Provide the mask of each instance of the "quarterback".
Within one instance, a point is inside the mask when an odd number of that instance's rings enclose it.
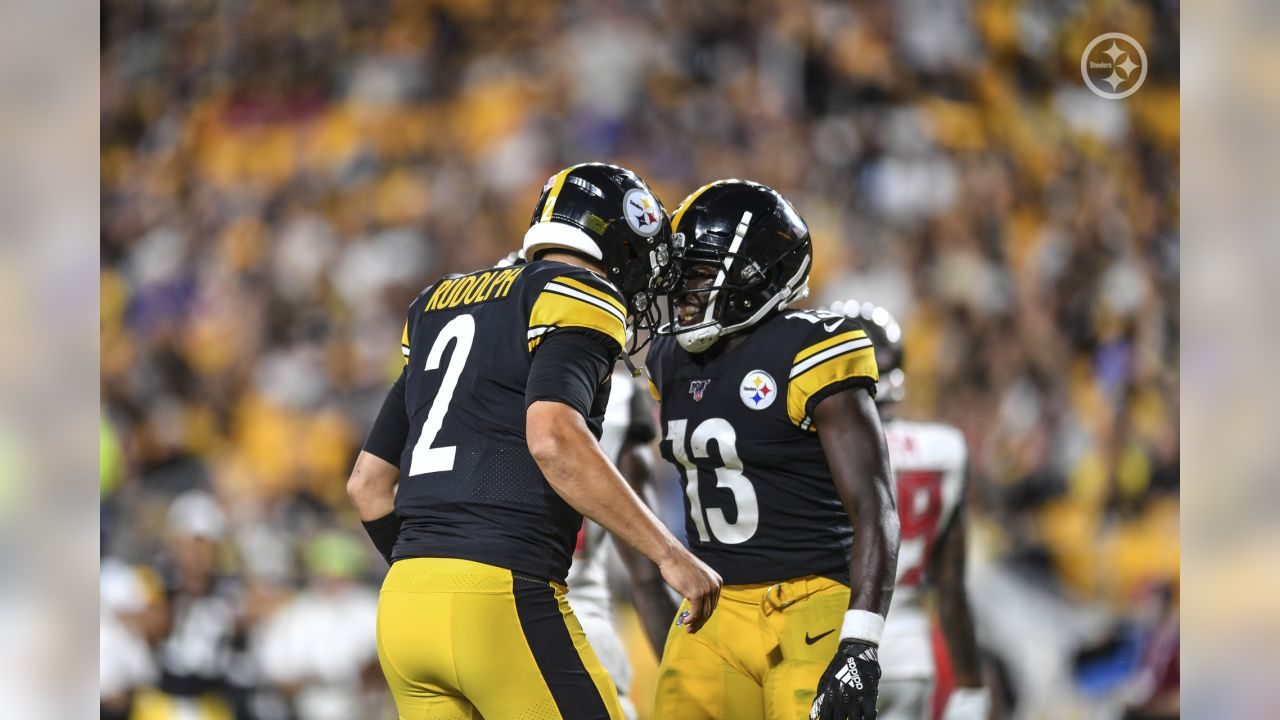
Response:
[[[881,720],[930,720],[935,671],[930,618],[924,603],[932,591],[956,681],[944,710],[943,720],[985,720],[989,712],[989,694],[981,685],[977,645],[965,587],[966,528],[963,499],[968,455],[966,442],[959,429],[940,423],[910,421],[897,417],[897,406],[905,394],[903,338],[900,326],[887,309],[851,301],[838,309],[859,320],[874,344],[880,375],[877,398],[895,475],[895,487],[901,527],[901,539],[894,604],[885,626],[879,708]]]
[[[348,481],[348,491],[375,545],[392,564],[380,593],[377,634],[379,658],[401,718],[622,718],[617,693],[566,601],[565,579],[584,514],[656,562],[662,576],[693,608],[685,630],[697,631],[715,608],[721,578],[682,547],[643,504],[597,445],[613,364],[627,343],[628,332],[651,322],[654,293],[672,282],[669,227],[657,198],[633,172],[612,165],[586,164],[569,167],[547,180],[522,243],[529,263],[448,277],[429,286],[411,303],[402,337],[405,370],[391,390]]]
[[[629,571],[634,605],[654,651],[660,655],[670,620],[675,615],[676,605],[655,566],[646,558],[625,545],[616,545],[601,526],[585,519],[579,533],[567,580],[569,605],[581,624],[591,646],[616,686],[624,713],[628,720],[635,718],[635,709],[630,699],[631,669],[623,641],[618,633],[607,569],[609,549],[614,549]],[[643,498],[649,489],[653,468],[649,445],[656,435],[649,397],[629,371],[615,365],[600,440],[601,448],[636,492]],[[522,250],[501,259],[497,268],[526,263]]]
[[[726,179],[703,187],[685,199],[672,216],[673,244],[682,259],[680,284],[670,296],[671,324],[662,329],[646,357],[653,395],[661,402],[662,455],[679,469],[685,494],[686,526],[690,549],[723,577],[725,583],[717,613],[695,637],[672,624],[659,670],[655,716],[668,719],[874,718],[879,668],[878,649],[892,593],[898,543],[898,519],[894,508],[888,453],[873,398],[878,377],[872,345],[857,320],[830,313],[788,309],[806,294],[812,256],[809,229],[788,201],[765,185]]]

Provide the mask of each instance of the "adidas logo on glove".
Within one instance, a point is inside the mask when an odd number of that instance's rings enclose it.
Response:
[[[862,679],[856,667],[854,659],[850,658],[846,662],[845,666],[836,676],[839,680],[860,690],[864,689]]]

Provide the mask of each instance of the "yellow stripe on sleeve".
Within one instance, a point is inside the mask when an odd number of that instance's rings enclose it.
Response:
[[[845,342],[866,337],[866,332],[860,330],[854,330],[831,337],[806,348],[796,355],[793,361],[793,365],[798,364],[807,358],[817,353]]]
[[[876,383],[879,378],[874,351],[870,345],[859,349],[836,355],[817,364],[790,379],[788,390],[788,413],[792,422],[803,430],[810,430],[812,425],[809,403],[811,398],[827,387],[850,378],[865,377]]]
[[[408,333],[408,324],[406,320],[402,334],[402,353],[404,365],[409,364],[410,343]]]
[[[535,302],[530,315],[530,326],[529,348],[531,352],[541,340],[542,334],[551,328],[561,328],[576,327],[595,330],[616,341],[619,353],[626,343],[625,328],[622,320],[612,312],[590,302],[544,289]]]
[[[625,316],[627,311],[624,305],[618,301],[615,297],[608,293],[583,282],[567,276],[560,276],[555,279],[555,281],[569,286],[587,293],[610,304]]]

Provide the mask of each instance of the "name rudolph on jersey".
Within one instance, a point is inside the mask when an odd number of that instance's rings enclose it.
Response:
[[[527,266],[518,266],[506,268],[485,270],[454,278],[444,279],[437,285],[425,306],[423,312],[442,310],[477,304],[506,297],[509,293],[513,284]]]

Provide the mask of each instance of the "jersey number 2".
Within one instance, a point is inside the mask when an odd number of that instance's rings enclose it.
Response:
[[[463,314],[455,317],[447,323],[436,338],[429,352],[425,368],[428,372],[439,369],[445,349],[452,341],[456,341],[438,391],[431,405],[419,439],[413,448],[409,476],[453,470],[457,446],[433,447],[433,443],[442,426],[458,382],[472,347],[475,331],[475,320],[470,314]]]
[[[715,471],[717,487],[727,489],[732,493],[737,512],[736,522],[729,522],[721,508],[709,508],[704,514],[699,493],[698,469],[688,456],[685,446],[687,420],[670,420],[668,426],[668,436],[672,443],[673,454],[684,469],[687,481],[686,491],[692,518],[701,542],[709,542],[712,534],[717,541],[726,544],[739,544],[751,538],[757,530],[759,517],[757,497],[751,482],[743,475],[743,465],[736,451],[736,433],[728,421],[720,418],[708,418],[695,428],[689,440],[694,458],[709,458],[708,446],[711,440],[716,442],[723,462]]]

